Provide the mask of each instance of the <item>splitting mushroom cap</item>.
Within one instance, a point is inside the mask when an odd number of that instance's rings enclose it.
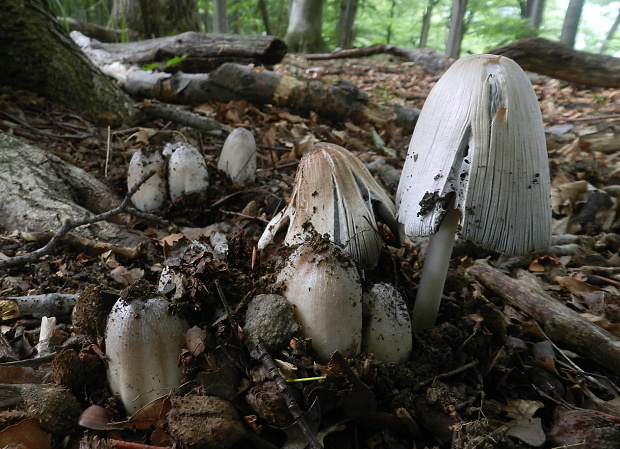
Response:
[[[542,118],[535,93],[527,76],[515,62],[505,57],[485,54],[464,57],[453,64],[433,88],[421,112],[412,137],[397,193],[398,218],[404,225],[406,234],[420,236],[436,232],[446,211],[451,207],[461,212],[460,235],[486,248],[510,254],[523,254],[549,245],[551,221],[549,172]]]
[[[309,153],[301,159],[296,175],[294,188],[288,206],[273,217],[258,242],[258,248],[262,249],[267,246],[282,227],[289,224],[284,243],[290,245],[300,244],[309,239],[315,230],[319,235],[328,235],[331,241],[342,247],[365,269],[373,269],[378,262],[382,244],[382,240],[377,230],[375,215],[379,216],[393,232],[397,238],[401,238],[401,227],[396,218],[394,204],[372,176],[363,163],[347,150],[337,145],[321,142],[312,147]]]

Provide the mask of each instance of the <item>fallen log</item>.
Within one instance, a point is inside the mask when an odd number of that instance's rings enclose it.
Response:
[[[206,73],[227,62],[262,65],[273,65],[279,63],[287,53],[287,47],[284,41],[276,37],[255,35],[216,34],[193,32],[186,32],[175,36],[150,39],[124,43],[104,43],[92,41],[91,45],[94,50],[104,50],[110,54],[115,61],[120,61],[126,64],[135,64],[141,66],[152,63],[164,63],[174,58],[179,58],[179,62],[173,65],[174,71],[179,70],[189,73]]]
[[[608,56],[576,51],[561,43],[539,38],[529,38],[513,42],[507,45],[488,51],[488,53],[506,56],[516,61],[523,69],[577,84],[599,87],[620,87],[620,59]]]
[[[476,263],[466,271],[471,274],[485,287],[499,296],[509,304],[518,308],[536,320],[546,333],[550,339],[560,346],[564,346],[614,372],[620,372],[620,338],[588,321],[584,318],[535,286],[524,280],[519,281],[507,275],[485,263]],[[521,276],[530,274],[521,270]]]
[[[356,123],[371,123],[379,127],[391,120],[408,131],[412,131],[420,111],[414,107],[395,105],[384,105],[371,102],[366,94],[348,81],[343,80],[334,85],[294,78],[274,71],[252,68],[241,64],[226,63],[209,74],[186,74],[181,72],[174,74],[146,72],[137,70],[130,71],[127,77],[126,89],[132,96],[154,98],[167,103],[186,104],[196,104],[209,101],[227,102],[236,99],[245,99],[256,104],[272,104],[303,112],[313,111],[326,118],[339,121],[348,119]]]
[[[436,50],[424,48],[425,49],[409,49],[402,47],[398,47],[386,44],[379,44],[371,46],[338,50],[330,53],[321,53],[304,55],[306,59],[311,60],[339,59],[348,58],[358,58],[372,56],[378,54],[389,54],[415,63],[420,65],[430,74],[436,74],[443,73],[451,64],[452,60],[442,53]]]

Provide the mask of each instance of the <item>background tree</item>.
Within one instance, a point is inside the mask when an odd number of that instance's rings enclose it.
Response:
[[[446,55],[451,58],[458,58],[461,50],[461,44],[463,39],[465,27],[464,18],[467,8],[468,0],[453,0],[450,18],[450,24],[446,47]]]
[[[285,39],[290,51],[310,53],[324,51],[326,47],[322,37],[322,24],[324,0],[291,0],[289,14],[289,22],[286,34]]]
[[[0,72],[0,84],[33,91],[51,100],[62,104],[76,111],[105,122],[117,122],[126,118],[133,113],[133,100],[92,64],[51,13],[45,0],[4,0],[0,13],[0,42],[0,58],[3,62],[3,68]]]
[[[519,4],[521,11],[521,17],[528,19],[528,23],[530,28],[534,31],[531,35],[536,35],[542,23],[545,4],[545,0],[520,0]]]
[[[196,0],[151,0],[147,1],[137,0],[114,0],[109,23],[109,27],[124,29],[128,28],[135,31],[144,38],[167,36],[187,31],[198,31],[200,27],[200,19]]]
[[[585,0],[570,0],[566,13],[560,36],[560,42],[563,43],[571,48],[574,48],[578,29],[582,13]]]
[[[340,12],[336,30],[337,42],[337,46],[341,48],[349,48],[352,46],[354,35],[354,24],[358,6],[359,0],[341,0],[340,7]]]
[[[620,8],[614,22],[610,28],[599,50],[599,54],[604,54],[607,50],[615,35],[617,31],[620,26]]]
[[[422,25],[418,47],[421,48],[426,48],[428,43],[428,37],[431,25],[431,21],[433,10],[440,0],[427,0],[426,7],[422,17]]]
[[[226,0],[213,0],[213,32],[218,33],[228,33],[228,26],[227,7]]]

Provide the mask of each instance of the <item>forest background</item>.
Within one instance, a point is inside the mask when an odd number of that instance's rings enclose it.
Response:
[[[614,0],[236,0],[184,0],[178,3],[197,11],[197,18],[193,31],[219,32],[252,35],[267,34],[284,38],[292,52],[314,52],[379,44],[388,44],[410,48],[429,48],[444,52],[452,58],[472,53],[481,53],[525,37],[539,37],[562,42],[578,50],[620,57],[620,36],[617,31],[620,24],[620,1]],[[58,17],[69,17],[78,21],[127,29],[124,11],[131,6],[132,0],[49,0]],[[295,8],[302,27],[315,29],[306,32],[321,33],[318,38],[300,42],[292,37],[291,28],[295,26]]]

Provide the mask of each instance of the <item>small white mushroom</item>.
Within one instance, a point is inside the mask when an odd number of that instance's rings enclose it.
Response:
[[[417,331],[434,324],[444,284],[455,234],[494,251],[517,255],[549,246],[551,228],[550,185],[546,146],[541,114],[535,93],[527,76],[515,62],[505,57],[493,55],[470,55],[455,62],[433,88],[424,105],[413,133],[397,193],[398,216],[409,236],[423,236],[432,234],[413,312],[413,329]]]
[[[107,375],[111,391],[120,397],[128,413],[132,414],[140,408],[155,399],[169,393],[171,389],[179,387],[184,377],[178,363],[184,339],[184,333],[188,327],[187,323],[180,317],[171,313],[169,309],[170,303],[159,295],[146,299],[119,299],[114,306],[107,320],[105,344],[108,358]]]
[[[374,284],[369,292],[363,293],[363,311],[364,321],[362,341],[362,351],[372,353],[380,360],[387,363],[403,361],[408,357],[412,349],[413,340],[410,316],[404,299],[394,286],[384,283]]]
[[[333,242],[342,247],[365,269],[372,269],[377,265],[383,243],[378,231],[375,215],[379,216],[390,228],[397,238],[401,238],[401,226],[396,220],[394,204],[361,161],[348,151],[337,145],[321,142],[316,145],[301,159],[296,175],[294,188],[288,206],[273,217],[258,242],[258,249],[266,247],[272,240],[279,229],[288,224],[288,228],[284,242],[289,245],[299,244],[310,238],[313,232],[323,235],[328,235]]]
[[[253,134],[245,128],[236,128],[228,136],[222,148],[217,167],[219,170],[224,171],[233,182],[243,184],[255,181],[256,167],[256,156],[257,146]]]
[[[359,353],[361,345],[362,321],[362,288],[360,275],[356,266],[352,259],[331,242],[325,241],[319,243],[312,241],[299,246],[290,256],[278,277],[278,281],[285,285],[284,297],[295,306],[295,315],[301,326],[301,336],[311,338],[313,347],[322,359],[328,359],[335,350],[347,356]]]
[[[137,209],[145,212],[159,209],[164,205],[167,195],[166,184],[164,176],[165,164],[162,155],[157,152],[144,149],[140,149],[135,152],[130,161],[128,169],[127,182],[128,190],[131,190],[149,171],[155,171],[156,173],[144,183],[132,197],[131,200]]]
[[[164,156],[169,156],[168,167],[168,181],[170,197],[173,202],[177,200],[181,195],[197,192],[206,192],[209,185],[209,177],[207,167],[204,158],[196,148],[190,145],[182,143],[169,143],[164,148],[163,152]]]

